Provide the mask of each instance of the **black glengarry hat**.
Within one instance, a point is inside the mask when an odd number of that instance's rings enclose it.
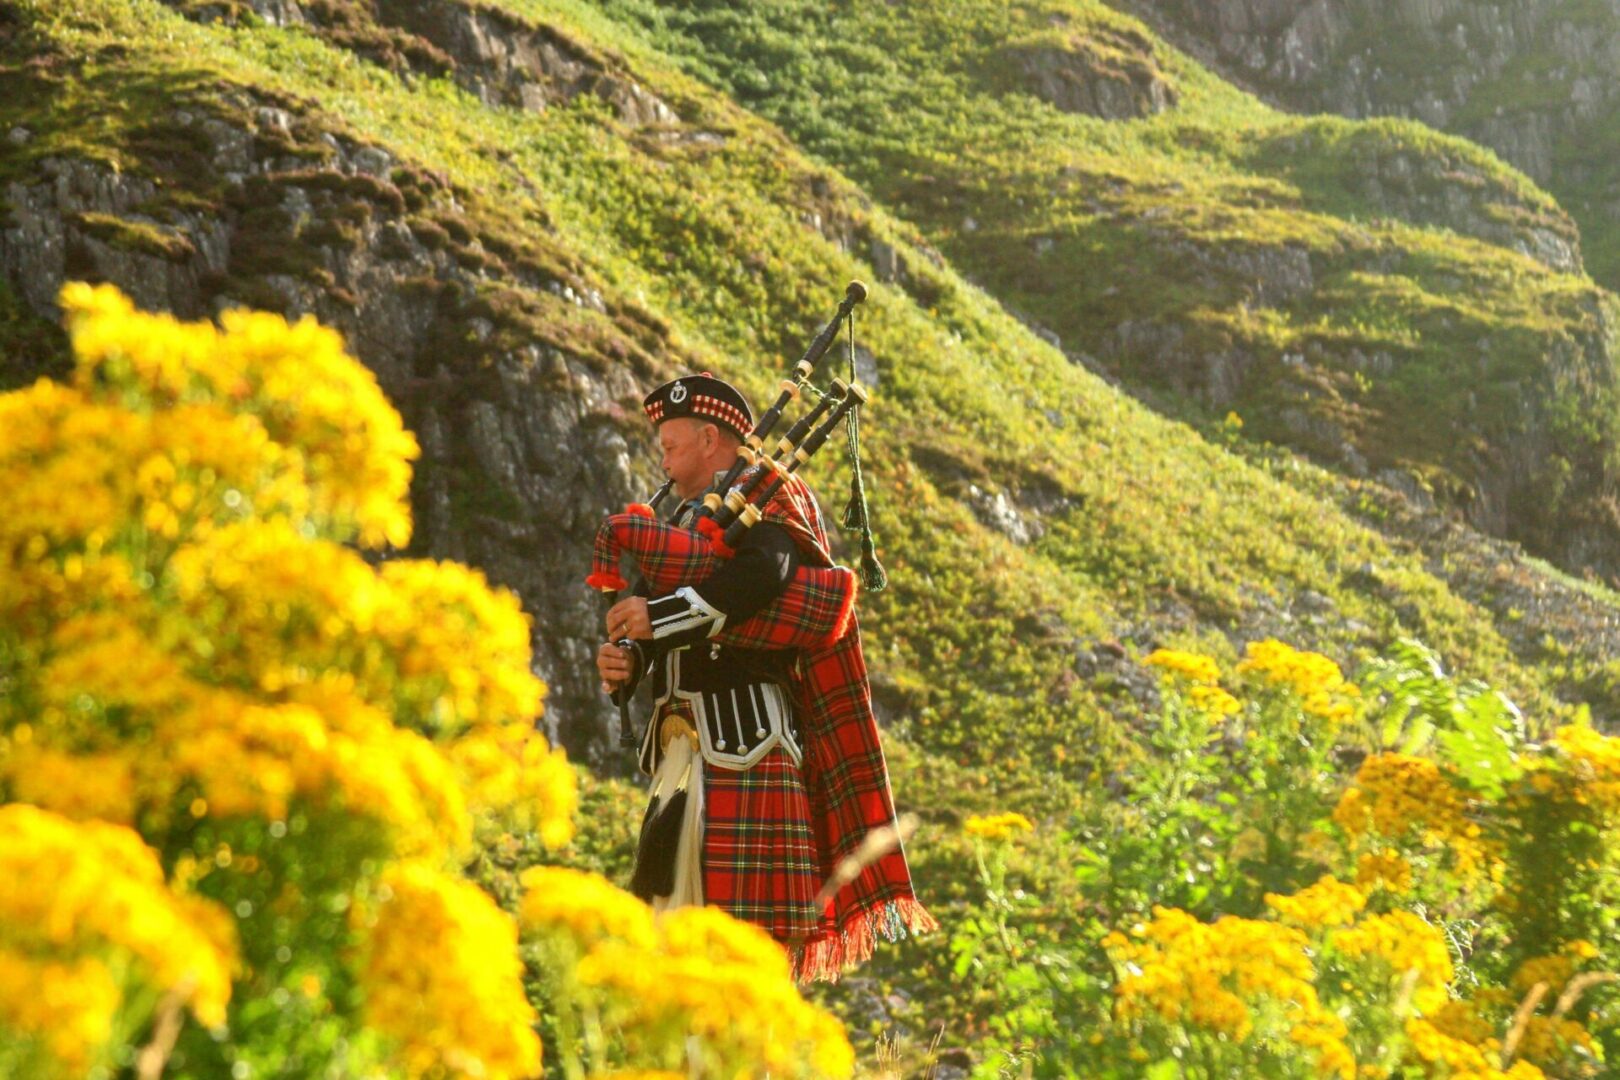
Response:
[[[737,434],[740,439],[746,439],[753,429],[753,417],[748,402],[736,388],[706,372],[680,377],[660,386],[647,395],[643,404],[646,415],[655,428],[664,421],[684,417],[692,417],[709,420]]]

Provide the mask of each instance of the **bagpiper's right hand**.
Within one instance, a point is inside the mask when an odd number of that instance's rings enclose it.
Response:
[[[632,655],[629,651],[611,643],[604,643],[599,648],[597,656],[597,665],[602,681],[603,693],[610,693],[630,680],[632,673]]]

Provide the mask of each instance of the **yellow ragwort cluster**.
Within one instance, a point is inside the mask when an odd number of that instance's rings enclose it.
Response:
[[[1478,1044],[1446,1034],[1434,1024],[1420,1017],[1407,1019],[1405,1030],[1414,1055],[1432,1070],[1429,1075],[1444,1077],[1448,1080],[1545,1080],[1545,1074],[1533,1064],[1523,1060],[1515,1061],[1506,1069],[1500,1067],[1500,1041],[1493,1038]]]
[[[360,974],[368,1023],[397,1043],[396,1056],[412,1076],[477,1076],[497,1080],[538,1075],[542,1046],[533,1029],[535,1015],[524,994],[516,924],[480,888],[468,881],[447,876],[424,862],[395,863],[382,877],[378,903],[355,910],[366,937],[365,958]]]
[[[375,566],[344,544],[401,545],[410,540],[409,478],[418,447],[368,371],[344,353],[340,336],[310,321],[231,311],[216,326],[138,312],[116,289],[71,284],[61,293],[77,365],[68,385],[46,381],[0,396],[0,481],[8,494],[0,525],[0,646],[9,667],[0,685],[0,805],[22,839],[0,843],[0,972],[0,997],[0,1025],[8,1034],[51,1031],[50,1051],[70,1074],[112,1032],[138,1030],[155,996],[123,994],[121,964],[158,989],[190,985],[190,1011],[210,1026],[224,1021],[234,954],[231,917],[169,888],[135,834],[106,823],[139,824],[160,848],[204,819],[264,818],[283,827],[287,846],[333,843],[312,829],[295,841],[284,827],[303,810],[343,814],[384,825],[385,857],[354,861],[352,885],[363,896],[381,871],[390,900],[373,907],[369,1016],[401,1039],[408,1071],[524,1076],[538,1068],[510,926],[469,884],[428,876],[423,865],[448,865],[469,845],[475,820],[519,821],[554,846],[570,838],[576,794],[568,763],[531,728],[545,688],[530,670],[530,623],[515,597],[458,564],[392,558]],[[88,829],[75,855],[46,866],[42,839]],[[190,882],[216,870],[208,855],[180,854],[174,880]],[[65,881],[66,889],[6,892],[9,881]],[[300,890],[286,883],[277,896],[295,918]],[[443,1023],[406,1019],[428,1001]]]
[[[635,948],[651,949],[656,939],[653,915],[648,905],[606,880],[601,875],[562,866],[540,866],[526,870],[520,878],[524,893],[519,917],[525,926],[551,932],[562,932],[580,948],[588,949],[604,941],[620,941]]]
[[[1440,930],[1410,912],[1396,911],[1369,916],[1354,925],[1331,932],[1329,943],[1345,957],[1366,958],[1381,962],[1397,979],[1411,977],[1409,973],[1416,972],[1411,1001],[1425,1014],[1438,1010],[1446,1001],[1453,971],[1449,950]]]
[[[1283,921],[1307,929],[1341,926],[1354,921],[1357,914],[1366,906],[1366,896],[1356,887],[1340,882],[1331,875],[1325,875],[1315,884],[1288,896],[1272,893],[1265,894],[1264,902],[1274,910]]]
[[[1004,812],[996,815],[970,815],[964,823],[964,831],[970,835],[990,840],[1007,840],[1022,832],[1032,832],[1034,828],[1033,823],[1025,816],[1016,812]]]
[[[574,973],[581,984],[603,997],[604,1014],[648,1039],[653,1032],[665,1032],[669,1047],[685,1048],[687,1036],[694,1036],[700,1061],[713,1075],[849,1077],[854,1069],[854,1053],[839,1020],[799,996],[785,951],[766,932],[712,907],[686,907],[656,917],[645,904],[597,876],[557,867],[538,867],[525,872],[521,919],[527,928],[583,954]]]
[[[531,723],[512,723],[498,726],[482,726],[453,742],[448,749],[474,814],[488,815],[516,829],[535,829],[546,847],[555,849],[569,842],[574,833],[573,816],[579,800],[576,778],[563,750],[550,747],[544,739],[536,738]]]
[[[1146,665],[1159,668],[1168,676],[1182,683],[1187,700],[1202,713],[1218,719],[1233,715],[1241,709],[1241,703],[1219,685],[1220,673],[1218,666],[1212,658],[1198,653],[1158,648],[1143,661]]]
[[[114,973],[133,969],[135,986],[186,993],[189,1010],[206,1025],[223,1023],[237,952],[230,916],[207,901],[171,890],[154,853],[128,828],[96,822],[74,822],[29,805],[0,805],[0,971],[10,976],[0,980],[0,1022],[18,1032],[46,1039],[55,1058],[70,1070],[93,1061],[103,1049],[124,996]]]
[[[1412,880],[1411,865],[1398,852],[1385,850],[1360,854],[1357,860],[1356,885],[1364,890],[1382,888],[1397,894],[1403,893],[1410,888]]]
[[[1567,763],[1579,784],[1575,798],[1592,805],[1605,815],[1620,816],[1620,737],[1604,735],[1587,726],[1567,725],[1559,727],[1550,743]]]
[[[1161,648],[1153,651],[1144,661],[1146,665],[1159,668],[1167,673],[1194,684],[1214,685],[1220,681],[1220,671],[1215,659],[1202,654]]]
[[[1287,1038],[1314,1055],[1323,1074],[1353,1079],[1357,1066],[1344,1040],[1348,1032],[1342,1020],[1321,1004],[1316,991],[1306,935],[1298,928],[1226,915],[1209,925],[1178,909],[1155,907],[1152,921],[1134,928],[1130,934],[1112,933],[1103,940],[1121,974],[1116,987],[1116,1018],[1129,1023],[1151,1012],[1171,1024],[1198,1027],[1242,1043],[1253,1035],[1255,1014],[1275,1010],[1285,1017]]]
[[[319,495],[314,507],[354,530],[366,546],[403,545],[410,539],[410,521],[407,504],[411,460],[419,455],[418,445],[378,387],[373,374],[346,354],[340,335],[307,316],[293,324],[271,313],[234,310],[222,314],[220,327],[207,322],[183,322],[169,315],[140,312],[116,288],[72,283],[62,289],[61,300],[77,361],[73,389],[91,396],[104,383],[123,388],[123,401],[169,415],[196,401],[226,406],[242,426],[255,419],[269,438],[293,453],[308,488]]]
[[[1305,711],[1338,724],[1349,720],[1354,714],[1359,688],[1345,680],[1337,664],[1322,654],[1298,650],[1278,640],[1270,639],[1247,644],[1244,658],[1237,666],[1238,673],[1256,673],[1270,684],[1289,688],[1300,700]]]
[[[1421,842],[1448,851],[1459,874],[1472,876],[1491,871],[1496,858],[1479,825],[1470,818],[1467,798],[1434,761],[1405,754],[1386,753],[1369,756],[1359,768],[1353,785],[1346,789],[1334,811],[1333,820],[1354,840],[1369,832],[1394,840],[1415,834]]]

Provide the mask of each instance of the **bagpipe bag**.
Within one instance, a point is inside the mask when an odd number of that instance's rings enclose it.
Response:
[[[586,581],[592,588],[622,590],[627,584],[618,569],[621,555],[629,558],[639,570],[654,596],[666,594],[681,586],[701,583],[724,563],[711,536],[689,528],[658,521],[647,506],[637,505],[607,517],[597,531],[593,547],[593,571]],[[857,575],[848,568],[828,565],[800,566],[786,589],[766,607],[745,621],[725,627],[712,639],[723,645],[754,649],[817,648],[836,642],[849,628],[858,587]]]

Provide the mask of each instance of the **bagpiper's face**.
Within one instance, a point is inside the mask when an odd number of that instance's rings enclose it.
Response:
[[[713,460],[718,442],[718,433],[713,425],[687,417],[666,420],[658,427],[658,437],[662,453],[661,465],[665,475],[674,481],[677,494],[684,499],[694,498],[702,493],[711,483],[715,469]]]

